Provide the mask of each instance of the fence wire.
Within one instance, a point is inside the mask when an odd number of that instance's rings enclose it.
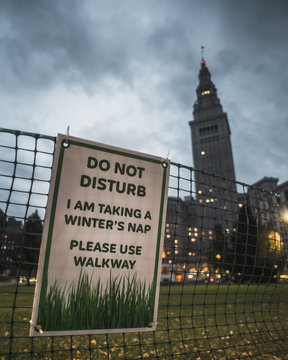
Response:
[[[281,203],[277,194],[269,192],[203,172],[180,164],[171,163],[166,226],[162,259],[161,281],[157,331],[147,333],[127,333],[77,336],[29,337],[29,331],[41,236],[49,188],[55,141],[55,137],[4,129],[0,129],[0,326],[0,359],[170,359],[288,359],[287,310],[287,227],[282,220]]]

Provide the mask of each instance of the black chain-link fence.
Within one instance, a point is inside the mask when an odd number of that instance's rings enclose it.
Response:
[[[0,359],[193,359],[288,359],[287,288],[287,227],[283,221],[281,202],[276,194],[251,187],[175,163],[171,163],[167,217],[164,243],[157,332],[73,336],[41,337],[29,337],[29,331],[40,244],[51,173],[55,141],[54,137],[9,130],[0,128]]]

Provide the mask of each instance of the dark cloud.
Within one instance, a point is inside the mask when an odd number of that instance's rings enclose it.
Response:
[[[104,141],[142,151],[149,150],[164,152],[169,148],[175,161],[192,163],[190,133],[188,122],[191,118],[200,65],[200,46],[205,45],[204,55],[224,109],[228,113],[232,134],[232,142],[237,178],[242,181],[253,182],[264,176],[274,176],[285,182],[288,174],[284,165],[287,152],[286,140],[288,127],[286,91],[288,87],[288,74],[287,65],[288,55],[287,42],[288,24],[286,20],[288,5],[286,0],[269,1],[265,0],[243,1],[218,0],[210,1],[185,0],[176,2],[168,0],[125,1],[31,0],[3,0],[0,4],[0,68],[1,116],[7,127],[15,126],[31,131],[41,131],[43,123],[50,123],[45,127],[53,136],[60,125],[63,129],[71,118],[70,106],[80,115],[87,104],[86,95],[93,101],[89,123],[84,123],[74,120],[74,124],[83,137],[94,133]],[[132,100],[140,103],[134,115],[129,113],[131,97],[122,97],[123,93],[131,91],[135,96]],[[115,107],[115,115],[96,112],[104,98],[107,102],[107,108]],[[77,102],[66,105],[70,95]],[[123,112],[118,111],[122,101]]]

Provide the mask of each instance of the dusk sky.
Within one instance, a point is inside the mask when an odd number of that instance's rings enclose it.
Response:
[[[170,160],[193,167],[190,129],[188,124],[192,117],[201,58],[201,45],[205,46],[204,56],[224,110],[227,114],[232,134],[232,146],[237,180],[250,184],[265,176],[278,177],[280,183],[288,180],[287,154],[288,150],[288,102],[287,98],[288,80],[288,0],[197,1],[193,0],[101,0],[0,0],[0,103],[1,127],[55,136],[59,133],[65,133],[68,125],[71,135],[164,157],[170,152]]]

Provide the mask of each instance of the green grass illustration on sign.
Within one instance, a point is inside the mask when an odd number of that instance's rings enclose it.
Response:
[[[153,318],[155,291],[151,286],[147,287],[145,282],[138,280],[135,275],[131,279],[126,276],[112,278],[111,274],[106,284],[102,284],[100,278],[96,284],[92,284],[92,275],[90,280],[86,272],[80,274],[78,283],[72,282],[69,287],[66,295],[66,288],[60,288],[56,280],[49,288],[44,301],[40,304],[38,317],[38,321],[44,331],[72,330],[76,329],[79,330],[125,328],[147,327]]]

